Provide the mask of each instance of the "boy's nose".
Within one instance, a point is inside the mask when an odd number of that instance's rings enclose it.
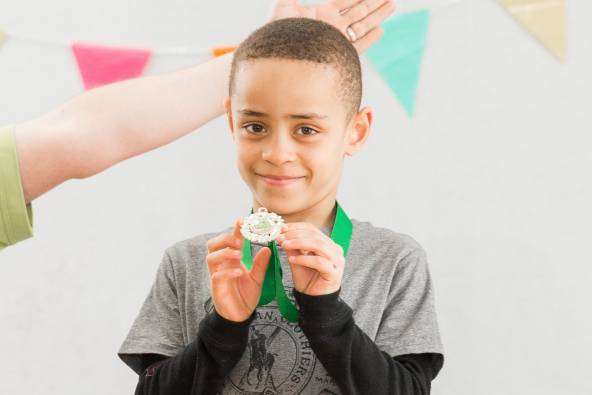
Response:
[[[276,165],[280,165],[284,163],[294,161],[296,157],[293,144],[289,136],[282,135],[282,133],[278,133],[271,138],[265,147],[262,152],[262,159]]]

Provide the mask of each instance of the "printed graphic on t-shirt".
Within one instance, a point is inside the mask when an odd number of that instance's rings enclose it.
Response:
[[[317,359],[306,337],[299,326],[286,320],[281,316],[276,303],[257,307],[255,318],[250,326],[247,347],[242,357],[235,367],[226,378],[223,388],[219,394],[269,395],[310,393],[321,395],[335,395],[339,393],[335,383]],[[207,314],[212,310],[213,305],[209,297],[204,306]],[[291,290],[286,288],[287,294],[291,296]]]

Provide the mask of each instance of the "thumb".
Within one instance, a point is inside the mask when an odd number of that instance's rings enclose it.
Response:
[[[262,286],[265,276],[269,263],[271,255],[271,250],[267,247],[262,247],[253,260],[253,264],[250,272],[253,279],[255,281]]]

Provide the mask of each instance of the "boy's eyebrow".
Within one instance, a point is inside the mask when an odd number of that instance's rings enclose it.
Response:
[[[316,113],[307,113],[303,114],[292,114],[288,115],[289,118],[296,119],[324,119],[329,118],[325,115],[321,115]]]
[[[292,119],[324,119],[329,118],[325,115],[321,115],[316,113],[310,112],[312,113],[294,114],[290,114],[285,116]],[[244,109],[237,111],[244,115],[250,116],[263,117],[268,117],[268,114],[248,109]]]
[[[241,114],[249,116],[262,117],[267,117],[268,115],[264,113],[252,110],[247,109],[243,109],[238,111]]]

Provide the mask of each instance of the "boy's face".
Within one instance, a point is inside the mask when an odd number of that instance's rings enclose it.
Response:
[[[369,132],[371,113],[365,108],[348,120],[348,108],[339,92],[339,77],[337,69],[329,65],[321,65],[302,61],[279,59],[259,59],[254,61],[241,61],[235,77],[233,95],[225,104],[232,135],[237,148],[239,172],[253,193],[254,207],[262,206],[281,215],[301,213],[313,207],[334,201],[340,180],[344,156],[353,154],[362,146]]]

